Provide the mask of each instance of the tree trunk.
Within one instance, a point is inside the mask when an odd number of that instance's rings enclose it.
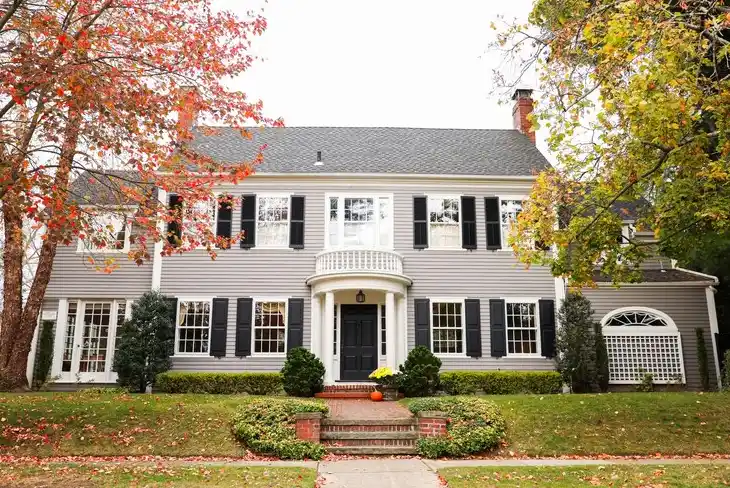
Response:
[[[40,252],[38,265],[24,309],[22,305],[22,267],[24,258],[22,214],[17,213],[9,215],[14,218],[8,225],[8,213],[5,213],[5,223],[6,243],[4,261],[4,297],[5,303],[2,318],[3,327],[0,333],[0,388],[8,390],[24,389],[28,387],[26,372],[32,339],[50,276],[53,263],[61,236],[59,231],[48,231]],[[69,178],[80,132],[81,116],[77,110],[71,109],[67,123],[57,171],[54,180],[58,199],[68,199]],[[8,247],[11,237],[18,240],[17,249]],[[49,220],[54,219],[54,210],[50,209]],[[67,208],[66,202],[58,207],[63,209]],[[8,258],[8,251],[13,255]]]

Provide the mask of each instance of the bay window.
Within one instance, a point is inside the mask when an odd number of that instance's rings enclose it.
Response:
[[[428,201],[429,219],[429,246],[436,248],[452,248],[461,247],[460,222],[460,197],[429,197]]]
[[[327,247],[375,247],[392,248],[393,244],[392,205],[392,197],[376,196],[332,196],[328,198]]]

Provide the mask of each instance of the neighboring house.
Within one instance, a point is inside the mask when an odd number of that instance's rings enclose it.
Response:
[[[562,279],[554,279],[546,268],[519,265],[506,243],[508,231],[539,172],[549,164],[535,146],[527,115],[533,106],[529,90],[515,94],[515,130],[453,130],[443,129],[302,127],[262,129],[249,141],[233,130],[198,132],[191,145],[220,160],[237,161],[266,143],[265,160],[255,174],[236,186],[222,185],[216,191],[244,198],[232,210],[209,205],[210,224],[223,236],[245,230],[245,239],[211,260],[204,250],[155,259],[139,267],[126,261],[111,275],[97,273],[84,263],[84,245],[60,246],[44,304],[42,319],[56,323],[53,374],[61,385],[79,382],[111,383],[116,379],[111,367],[117,326],[130,314],[131,302],[147,290],[158,289],[176,301],[174,371],[279,371],[289,348],[303,345],[322,359],[326,368],[325,382],[364,380],[377,366],[397,367],[416,344],[428,347],[442,359],[444,370],[547,370],[553,368],[556,305],[566,292]],[[615,289],[607,282],[585,291],[596,309],[596,319],[604,322],[611,358],[611,380],[615,384],[639,383],[644,371],[654,373],[656,383],[679,381],[696,390],[699,386],[694,328],[705,330],[713,384],[719,370],[712,339],[717,327],[713,303],[713,277],[673,268],[669,260],[656,258],[646,265],[644,283]],[[97,204],[109,203],[100,188],[80,177],[75,190]],[[118,254],[127,248],[131,228],[110,218],[119,238]],[[161,191],[158,196],[174,206],[185,203]],[[185,224],[178,235],[185,239]]]

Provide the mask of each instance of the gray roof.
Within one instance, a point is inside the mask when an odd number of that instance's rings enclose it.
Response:
[[[717,282],[711,278],[678,269],[668,269],[664,270],[652,269],[642,270],[641,283],[679,282]],[[611,278],[597,271],[593,276],[595,283],[608,283],[612,282]]]
[[[512,130],[448,129],[365,127],[286,127],[280,128],[250,129],[252,140],[242,136],[241,131],[228,128],[196,128],[194,140],[189,145],[193,150],[222,162],[232,163],[253,158],[260,147],[265,145],[264,160],[255,170],[259,173],[370,173],[439,175],[529,176],[550,166],[548,161],[524,134]],[[315,166],[317,150],[322,152],[323,165]]]
[[[140,182],[139,174],[135,171],[122,170],[91,171],[87,170],[81,173],[72,183],[69,191],[71,200],[79,204],[116,205],[126,205],[136,203],[125,199],[120,187],[130,187],[136,185],[150,185]]]

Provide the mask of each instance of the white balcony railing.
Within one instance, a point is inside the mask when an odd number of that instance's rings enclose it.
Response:
[[[403,259],[401,255],[393,251],[368,249],[341,249],[323,251],[316,256],[315,269],[315,274],[320,275],[350,273],[380,273],[398,275],[403,275]]]

